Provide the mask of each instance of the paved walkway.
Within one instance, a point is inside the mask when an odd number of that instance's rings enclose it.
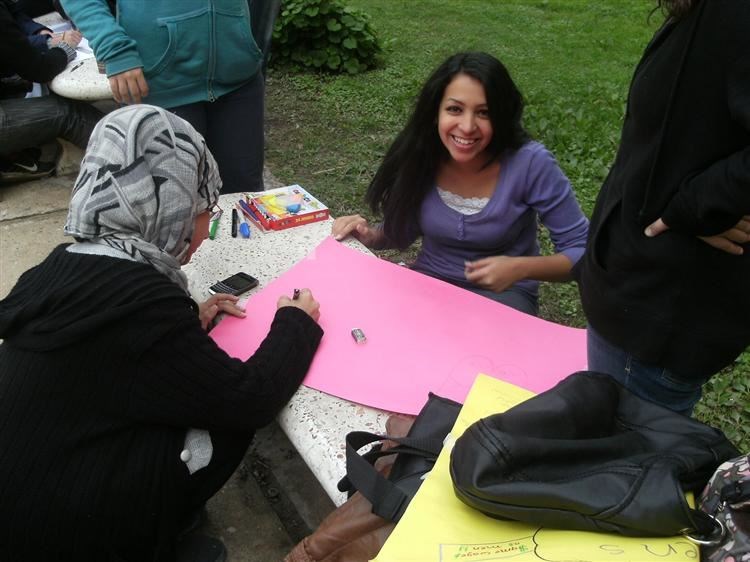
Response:
[[[279,428],[275,424],[259,432],[245,460],[228,483],[208,504],[209,518],[203,532],[223,540],[229,552],[229,562],[271,562],[281,560],[298,540],[311,531],[334,506]],[[66,143],[59,176],[7,187],[0,186],[0,299],[6,295],[23,272],[42,261],[57,244],[72,241],[62,233],[67,211],[67,205],[81,152]],[[266,181],[271,186],[281,184],[269,174]]]

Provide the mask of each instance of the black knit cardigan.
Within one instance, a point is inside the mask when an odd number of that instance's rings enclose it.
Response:
[[[247,363],[228,357],[201,328],[195,303],[173,282],[149,266],[116,258],[68,253],[61,245],[40,265],[24,274],[8,297],[0,305],[0,435],[0,557],[6,562],[41,560],[153,560],[160,524],[180,515],[190,483],[188,470],[180,458],[187,428],[205,428],[213,434],[244,435],[248,444],[254,431],[270,422],[299,387],[322,337],[322,330],[308,315],[294,307],[279,309],[266,339]]]

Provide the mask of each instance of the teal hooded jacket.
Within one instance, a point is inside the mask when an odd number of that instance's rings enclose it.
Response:
[[[63,8],[90,43],[98,61],[104,62],[108,77],[141,66],[149,86],[149,94],[144,102],[167,108],[203,101],[211,101],[242,86],[256,75],[262,62],[262,55],[252,35],[249,10],[247,0],[117,0],[117,14],[111,13],[105,0],[62,0]]]

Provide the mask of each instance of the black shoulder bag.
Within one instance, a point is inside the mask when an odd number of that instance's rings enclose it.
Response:
[[[695,420],[641,399],[628,391],[609,376],[590,372],[580,372],[572,375],[551,389],[501,414],[494,415],[474,423],[456,442],[451,455],[450,470],[455,493],[464,503],[492,517],[521,521],[553,528],[611,532],[634,536],[713,535],[719,527],[711,516],[687,505],[685,491],[699,492],[720,463],[739,454],[721,431]]]
[[[398,521],[421,484],[424,475],[432,469],[442,448],[445,437],[452,428],[462,405],[431,393],[426,403],[415,420],[406,437],[383,436],[363,431],[351,432],[346,436],[347,475],[337,484],[340,491],[348,491],[350,496],[357,490],[372,503],[372,513],[391,521]],[[397,454],[387,479],[372,466],[378,457]],[[356,452],[361,448],[372,443],[377,443],[371,450],[361,456]],[[386,450],[381,450],[382,442],[387,440],[393,441],[399,444]]]

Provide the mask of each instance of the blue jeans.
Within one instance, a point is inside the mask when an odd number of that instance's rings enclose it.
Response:
[[[472,292],[533,316],[538,316],[538,296],[524,289],[514,285],[500,293],[474,285],[468,282],[459,282],[440,276],[429,271],[424,271],[412,266],[411,269],[423,274]]]
[[[216,161],[223,184],[222,193],[234,193],[246,191],[260,191],[264,190],[263,177],[264,153],[264,83],[262,73],[258,72],[256,76],[248,83],[236,90],[224,95],[213,102],[198,102],[168,109],[190,123],[205,139],[208,147]]]
[[[103,113],[87,103],[64,98],[51,94],[47,96],[31,98],[22,98],[0,99],[0,155],[8,155],[24,149],[41,145],[60,137],[85,150],[91,132]]]
[[[466,288],[475,293],[530,315],[534,316],[538,316],[538,297],[524,290],[513,286],[499,293],[478,287]]]
[[[702,394],[702,386],[708,379],[699,380],[683,378],[667,369],[641,362],[629,353],[609,343],[589,325],[587,331],[588,370],[608,374],[637,396],[682,414],[689,416]]]

